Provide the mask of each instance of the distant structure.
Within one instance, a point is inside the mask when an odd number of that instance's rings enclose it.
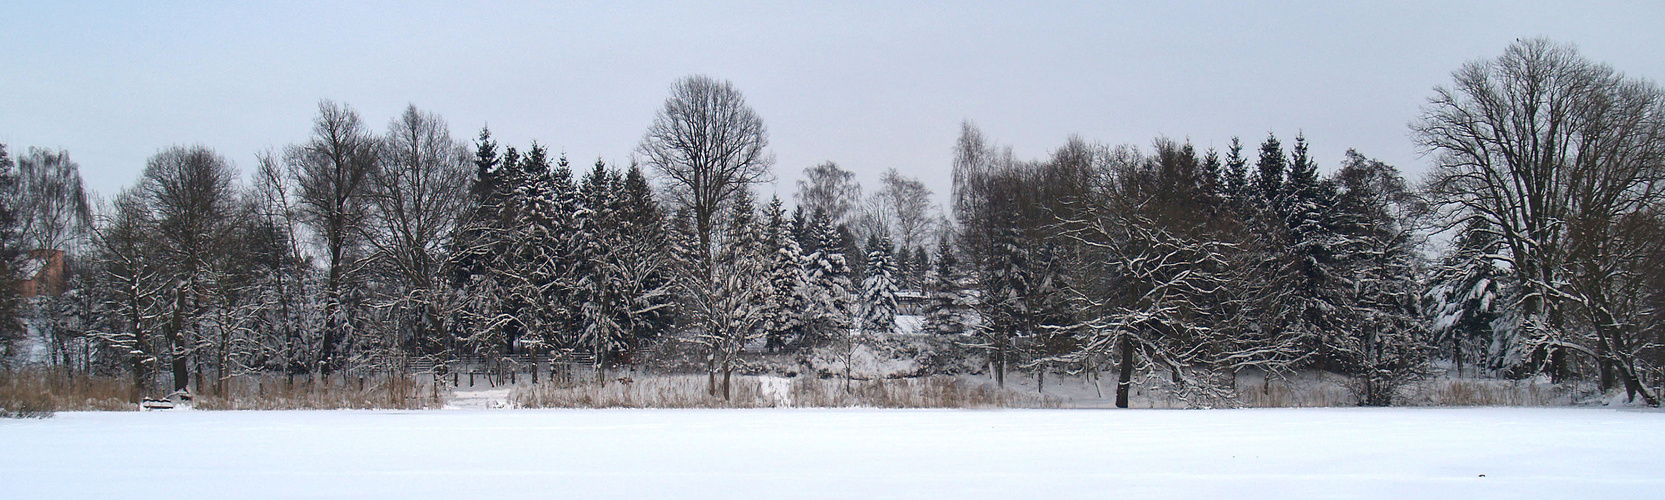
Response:
[[[895,293],[897,304],[897,314],[904,315],[921,315],[925,314],[929,297],[922,292],[909,290],[902,290]]]
[[[64,251],[52,249],[38,249],[30,251],[20,270],[19,294],[24,298],[30,298],[38,296],[57,296],[63,293],[66,285],[64,271]]]

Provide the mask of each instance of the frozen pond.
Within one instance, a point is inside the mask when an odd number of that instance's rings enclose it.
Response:
[[[482,498],[1559,498],[1658,498],[1665,494],[1665,413],[1644,410],[1487,408],[1465,409],[1110,410],[514,410],[64,413],[47,420],[0,420],[0,496],[16,498]]]

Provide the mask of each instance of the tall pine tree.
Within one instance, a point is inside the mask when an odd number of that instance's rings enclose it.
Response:
[[[861,304],[863,310],[861,328],[871,333],[888,333],[894,330],[897,305],[896,296],[898,289],[895,279],[896,267],[891,250],[891,243],[887,237],[881,234],[875,234],[869,241],[869,250],[867,258],[867,277],[863,282]]]

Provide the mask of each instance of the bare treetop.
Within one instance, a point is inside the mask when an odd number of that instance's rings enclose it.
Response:
[[[671,196],[679,205],[693,209],[703,242],[708,246],[712,217],[728,199],[752,184],[770,181],[770,169],[774,158],[765,152],[768,142],[765,125],[731,83],[696,74],[679,80],[642,140],[639,150],[648,165],[669,181]]]

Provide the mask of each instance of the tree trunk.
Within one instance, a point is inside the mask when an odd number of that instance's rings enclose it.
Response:
[[[714,362],[708,361],[708,396],[715,396],[717,393],[716,370],[715,368]]]
[[[1004,388],[1005,370],[1005,352],[1002,346],[997,345],[992,354],[991,366],[994,372],[998,387]]]
[[[723,371],[722,391],[724,400],[728,402],[731,398],[731,383],[732,367],[725,367]]]
[[[1044,365],[1037,365],[1037,393],[1044,392],[1044,377],[1045,369]]]
[[[172,347],[171,366],[173,374],[173,387],[175,391],[188,389],[189,379],[189,368],[185,354],[184,342],[179,337],[178,333],[172,333],[168,335]]]
[[[1456,377],[1460,379],[1462,376],[1462,351],[1460,337],[1454,334],[1452,339],[1453,353],[1453,363],[1456,373]]]
[[[1129,336],[1124,335],[1119,339],[1120,361],[1116,398],[1116,408],[1129,408],[1129,395],[1131,384],[1131,377],[1133,369],[1133,347]]]

